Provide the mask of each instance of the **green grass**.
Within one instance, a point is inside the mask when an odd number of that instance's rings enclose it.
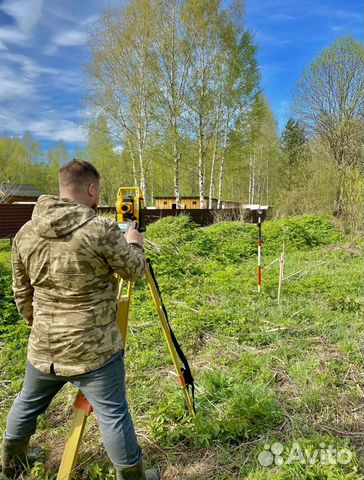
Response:
[[[362,241],[351,242],[324,217],[307,216],[278,221],[267,221],[263,226],[264,266],[279,257],[284,239],[286,254],[286,276],[298,272],[283,283],[281,302],[277,304],[278,262],[263,272],[263,294],[258,295],[256,285],[256,226],[237,222],[225,222],[201,229],[189,222],[187,217],[168,217],[150,226],[146,235],[146,247],[153,264],[173,328],[190,362],[196,382],[197,417],[192,421],[186,413],[157,317],[144,281],[139,281],[134,290],[126,361],[128,396],[138,435],[148,462],[162,464],[165,479],[219,479],[280,480],[313,479],[344,480],[360,478],[362,449],[362,371],[361,348],[363,305],[362,266]],[[2,301],[0,319],[3,345],[0,356],[2,416],[0,426],[4,428],[6,415],[15,394],[21,387],[28,329],[18,318],[10,297],[10,277],[3,272],[0,294]],[[62,446],[69,427],[74,391],[70,386],[56,397],[49,410],[41,419],[34,443],[45,444],[50,451],[45,466],[39,465],[28,478],[53,479],[62,453]],[[347,465],[320,461],[312,465],[295,462],[262,467],[257,459],[267,443],[271,445],[278,441],[285,446],[283,456],[286,460],[295,441],[308,455],[320,454],[331,444],[337,450],[349,448],[354,457]],[[88,421],[80,462],[85,462],[80,469],[79,479],[113,479],[112,470],[102,447],[95,420],[92,416]],[[9,268],[8,247],[0,251],[3,271]]]
[[[10,269],[11,254],[10,245],[10,240],[4,239],[0,241],[0,268],[9,269]]]

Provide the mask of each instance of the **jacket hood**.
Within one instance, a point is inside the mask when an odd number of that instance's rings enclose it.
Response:
[[[71,200],[50,195],[41,195],[33,211],[32,218],[32,225],[34,229],[41,237],[48,238],[57,238],[65,236],[89,221],[97,215],[94,210],[84,205],[72,202]]]

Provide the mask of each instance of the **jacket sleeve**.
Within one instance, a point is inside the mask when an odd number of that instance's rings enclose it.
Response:
[[[16,304],[18,311],[24,318],[27,324],[31,326],[33,322],[33,293],[34,289],[31,285],[29,277],[26,271],[25,265],[23,263],[19,254],[15,239],[12,249],[12,275],[13,281],[12,285]]]
[[[106,233],[99,241],[98,249],[100,254],[105,260],[113,271],[125,280],[131,281],[135,282],[145,274],[146,268],[146,259],[143,247],[136,243],[128,243],[125,238],[123,233],[119,228],[115,222],[107,224]]]

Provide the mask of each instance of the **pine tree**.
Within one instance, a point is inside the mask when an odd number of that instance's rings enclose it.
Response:
[[[307,141],[304,127],[296,120],[290,117],[287,122],[284,130],[282,133],[280,141],[280,145],[283,158],[283,168],[282,175],[283,179],[282,186],[283,187],[289,190],[291,187],[295,170],[300,164],[304,157],[304,149]]]

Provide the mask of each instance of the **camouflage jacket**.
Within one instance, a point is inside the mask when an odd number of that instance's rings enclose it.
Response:
[[[28,346],[28,361],[42,372],[49,373],[52,363],[56,375],[75,375],[96,369],[122,348],[122,339],[115,321],[118,283],[114,272],[126,280],[135,281],[145,273],[146,261],[143,248],[136,244],[129,244],[115,222],[99,216],[90,208],[56,196],[42,195],[35,206],[31,220],[23,226],[14,239],[12,253],[13,289],[18,310],[31,328]]]

